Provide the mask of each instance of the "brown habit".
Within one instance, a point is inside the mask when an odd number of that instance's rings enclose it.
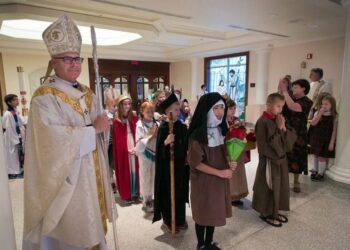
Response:
[[[237,161],[237,168],[232,173],[232,177],[230,180],[230,191],[231,199],[232,201],[236,201],[241,199],[245,197],[249,194],[247,181],[245,168],[244,161],[244,156],[245,152],[243,152],[240,156]]]
[[[275,120],[263,115],[257,122],[255,128],[259,157],[259,163],[256,174],[255,182],[253,188],[254,193],[252,205],[253,209],[264,215],[271,215],[276,216],[279,210],[289,211],[289,184],[288,165],[285,153],[291,150],[297,137],[295,133],[288,129],[285,133],[278,129]],[[271,169],[272,191],[267,184],[266,169],[268,161],[270,162]]]
[[[203,163],[217,169],[228,169],[228,162],[227,162],[225,146],[221,145],[216,147],[209,147],[206,145],[202,144],[195,140],[190,139],[189,142],[188,161],[191,168],[190,176],[191,186],[191,202],[193,219],[197,224],[205,226],[222,226],[226,224],[226,218],[232,217],[232,210],[231,205],[229,180],[207,174],[196,169],[199,164]]]

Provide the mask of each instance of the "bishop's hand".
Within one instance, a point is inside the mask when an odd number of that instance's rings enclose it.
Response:
[[[109,129],[109,123],[108,119],[107,114],[103,113],[105,114],[98,115],[93,123],[93,127],[95,128],[96,132],[96,134],[99,134],[105,132]]]

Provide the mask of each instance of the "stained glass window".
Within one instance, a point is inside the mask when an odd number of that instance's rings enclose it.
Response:
[[[235,55],[230,55],[226,57],[216,58],[212,59],[208,58],[207,63],[207,67],[206,71],[207,77],[207,88],[208,92],[218,92],[222,95],[227,95],[236,102],[237,106],[236,116],[243,120],[245,119],[246,92],[248,68],[248,61],[249,53],[242,53]]]

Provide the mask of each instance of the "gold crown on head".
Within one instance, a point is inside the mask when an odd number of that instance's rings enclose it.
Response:
[[[43,32],[42,37],[44,41],[51,56],[62,54],[68,52],[76,52],[80,54],[82,40],[80,32],[77,26],[71,18],[66,15],[63,15],[57,20],[53,23]]]
[[[120,98],[117,98],[117,103],[116,104],[118,105],[123,101],[128,99],[132,101],[132,99],[130,95],[128,94],[124,94],[118,97]]]

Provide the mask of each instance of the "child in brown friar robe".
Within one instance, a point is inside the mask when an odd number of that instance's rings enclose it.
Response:
[[[259,163],[256,174],[255,182],[253,188],[254,193],[253,195],[252,208],[261,214],[260,218],[269,224],[276,227],[281,227],[283,223],[289,222],[287,217],[279,213],[280,210],[289,211],[289,184],[288,165],[286,153],[291,150],[297,137],[296,134],[285,126],[285,120],[281,113],[285,101],[283,96],[277,93],[273,93],[268,96],[267,101],[267,109],[257,121],[255,129],[259,156]]]

